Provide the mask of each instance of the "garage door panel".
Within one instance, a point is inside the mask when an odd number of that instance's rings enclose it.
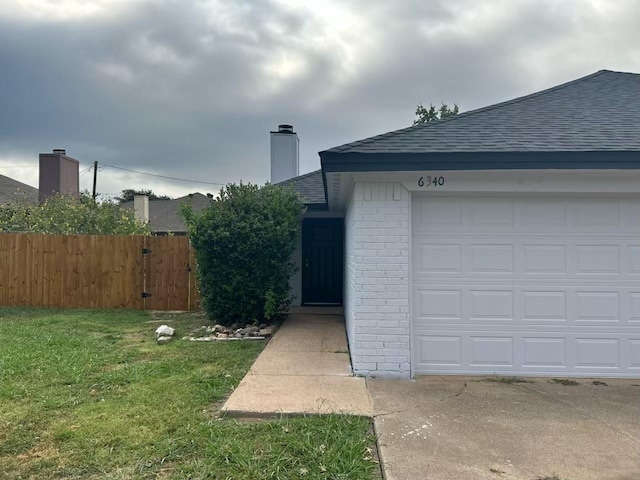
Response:
[[[522,337],[522,367],[549,368],[566,368],[567,355],[566,338],[562,337]]]
[[[629,306],[629,323],[640,323],[640,292],[629,292],[627,305]]]
[[[550,274],[554,275],[567,273],[567,249],[566,245],[551,245],[545,243],[541,244],[523,244],[521,257],[522,259],[522,272],[525,274]]]
[[[415,274],[424,274],[431,275],[435,273],[461,273],[461,258],[462,246],[458,244],[449,245],[445,244],[432,244],[424,242],[420,242],[415,247],[416,257],[418,261]]]
[[[619,274],[620,270],[620,247],[617,245],[600,245],[588,244],[586,245],[576,245],[575,249],[577,257],[576,274]]]
[[[618,336],[612,334],[605,337],[601,335],[588,333],[574,334],[563,331],[552,334],[545,332],[523,332],[495,331],[491,333],[472,331],[449,332],[443,330],[431,332],[418,332],[416,336],[419,346],[415,360],[416,371],[427,370],[431,373],[475,373],[490,374],[494,373],[531,375],[624,376],[627,371],[630,376],[637,375],[640,370],[640,340],[637,336],[629,333]]]
[[[627,342],[628,354],[626,357],[629,358],[629,365],[628,365],[630,369],[635,369],[640,370],[640,339],[632,339]]]
[[[501,373],[531,375],[591,375],[636,376],[640,373],[640,243],[634,229],[640,224],[640,200],[619,198],[547,197],[418,197],[413,201],[412,238],[413,357],[415,373]],[[454,216],[439,226],[443,211]]]
[[[613,326],[640,325],[640,291],[634,291],[626,287],[610,288],[607,292],[597,287],[565,287],[549,285],[545,282],[541,282],[537,289],[535,285],[518,286],[480,284],[460,285],[453,280],[449,289],[441,283],[434,285],[414,285],[412,296],[414,300],[414,327],[419,328],[428,328],[435,324],[461,324],[486,325],[510,323],[516,325],[567,325],[609,328]]]
[[[415,296],[416,300],[416,310],[418,317],[424,320],[428,323],[433,320],[452,321],[460,321],[462,318],[461,306],[462,308],[462,292],[458,290],[426,289],[420,289]]]
[[[619,294],[616,292],[580,291],[576,291],[574,295],[576,308],[575,309],[575,321],[577,324],[582,323],[601,322],[612,323],[620,323],[619,302]]]
[[[492,244],[470,244],[469,247],[470,258],[469,273],[514,273],[513,252],[514,246],[511,244]]]
[[[589,199],[589,201],[579,200],[572,200],[569,207],[570,211],[570,226],[574,227],[573,229],[579,231],[592,231],[601,232],[604,230],[610,230],[617,231],[620,226],[620,200],[604,199],[599,201],[597,200]]]
[[[630,245],[628,248],[628,257],[629,273],[631,274],[640,275],[640,245]]]
[[[468,293],[469,299],[468,303],[470,307],[469,318],[472,322],[483,321],[513,321],[513,291],[499,290],[470,290]]]
[[[521,300],[522,312],[521,319],[525,322],[566,322],[567,318],[567,300],[565,291],[550,291],[526,290],[522,292]]]
[[[619,339],[585,338],[577,338],[574,340],[576,349],[576,356],[575,369],[596,368],[619,369],[620,365],[619,358],[620,358]]]
[[[468,363],[470,367],[489,367],[510,368],[514,368],[514,349],[513,347],[514,337],[470,336],[467,341],[468,345],[469,358]]]
[[[595,237],[590,239],[575,237],[556,238],[551,241],[547,238],[525,237],[509,237],[510,243],[505,243],[505,238],[495,236],[480,238],[414,236],[413,252],[413,276],[415,280],[439,278],[434,274],[444,274],[462,279],[469,278],[489,278],[494,274],[513,275],[514,280],[548,276],[551,281],[555,278],[583,280],[591,278],[599,283],[601,277],[619,278],[623,281],[631,281],[640,278],[640,245],[629,244],[624,237],[616,238]]]

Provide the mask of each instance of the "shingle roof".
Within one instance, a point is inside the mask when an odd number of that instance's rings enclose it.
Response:
[[[293,184],[295,189],[300,195],[306,205],[326,204],[323,179],[321,170],[317,170],[279,183],[276,185],[286,185]]]
[[[171,200],[149,200],[149,218],[150,216],[149,226],[153,232],[157,232],[186,233],[186,228],[179,214],[180,209],[182,204],[191,200],[195,211],[199,211],[207,207],[211,201],[207,196],[200,193],[194,193],[186,196]],[[122,203],[121,208],[133,209],[133,201]]]
[[[38,201],[38,189],[3,175],[0,175],[0,204],[5,204],[20,198],[24,197],[27,201],[35,203]]]
[[[364,153],[369,154],[387,153],[516,152],[640,151],[640,74],[625,73],[602,70],[591,75],[536,93],[494,105],[459,114],[444,120],[410,127],[332,148],[320,154]]]

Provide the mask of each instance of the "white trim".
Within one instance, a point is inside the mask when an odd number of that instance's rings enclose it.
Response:
[[[408,207],[408,270],[407,268],[408,280],[407,284],[408,288],[409,335],[410,363],[410,378],[414,378],[415,374],[415,361],[414,334],[414,323],[413,319],[414,311],[412,291],[413,291],[413,266],[412,217],[413,217],[412,212],[413,192],[409,192]]]

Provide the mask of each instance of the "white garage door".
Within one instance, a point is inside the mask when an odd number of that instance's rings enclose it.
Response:
[[[434,373],[640,377],[640,201],[637,197],[515,196],[414,196],[412,200],[412,250],[413,368],[416,375]]]

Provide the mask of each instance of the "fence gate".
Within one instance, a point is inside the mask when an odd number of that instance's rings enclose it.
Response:
[[[199,301],[197,294],[195,272],[192,254],[188,237],[144,237],[143,260],[144,289],[142,295],[145,309],[154,310],[192,310],[199,307]]]

